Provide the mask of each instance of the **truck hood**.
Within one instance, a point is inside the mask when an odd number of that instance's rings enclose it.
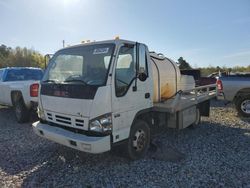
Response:
[[[77,129],[88,130],[89,118],[89,114],[91,110],[92,106],[92,100],[76,99],[59,97],[42,95],[40,97],[41,105],[42,105],[45,117],[48,122],[57,124],[58,125],[77,128]]]
[[[88,124],[90,120],[106,113],[111,112],[111,94],[110,86],[105,86],[97,88],[86,87],[80,86],[81,88],[69,85],[65,86],[46,86],[42,85],[40,92],[40,105],[44,111],[45,115],[47,121],[70,127],[76,127],[84,130],[88,130]],[[80,127],[81,122],[84,122],[84,126]]]
[[[64,114],[72,115],[74,116],[89,117],[89,114],[91,110],[92,102],[95,96],[98,87],[94,86],[88,86],[81,84],[67,84],[41,83],[41,88],[40,92],[41,98],[41,102],[44,110],[47,110]]]
[[[44,110],[55,112],[62,114],[73,115],[71,116],[89,117],[92,105],[93,100],[79,99],[67,98],[51,96],[41,95],[41,103]]]

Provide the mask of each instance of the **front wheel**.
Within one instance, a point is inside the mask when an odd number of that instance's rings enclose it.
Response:
[[[17,100],[19,101],[16,101],[14,105],[15,115],[18,123],[23,123],[28,121],[29,117],[29,112],[27,108],[22,100]]]
[[[236,103],[236,110],[237,110],[239,115],[243,117],[250,117],[250,95],[246,96],[244,96],[239,98]]]
[[[144,157],[149,147],[150,141],[150,129],[148,125],[145,121],[141,120],[136,120],[136,121],[132,126],[130,131],[130,135],[125,149],[128,156],[131,160],[136,160],[140,158]]]

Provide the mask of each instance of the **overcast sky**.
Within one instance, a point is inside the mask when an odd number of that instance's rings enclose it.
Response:
[[[62,47],[62,40],[64,39],[67,45],[77,44],[84,40],[102,40],[111,39],[118,35],[124,39],[133,40],[147,44],[150,50],[162,53],[176,61],[182,55],[193,67],[216,66],[245,66],[250,65],[250,0],[154,0],[150,1],[142,0],[0,0],[0,44],[4,44],[8,46],[14,47],[18,46],[32,48],[44,54],[49,53],[53,53]]]

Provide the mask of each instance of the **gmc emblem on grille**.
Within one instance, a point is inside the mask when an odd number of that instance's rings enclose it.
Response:
[[[54,91],[54,96],[63,97],[69,97],[69,93],[66,91],[61,91],[58,90]]]

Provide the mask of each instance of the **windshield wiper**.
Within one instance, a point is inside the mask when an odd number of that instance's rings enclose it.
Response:
[[[51,82],[54,83],[58,80],[54,80],[48,79],[49,80],[45,80],[41,82],[47,83]]]
[[[85,81],[78,79],[73,79],[69,80],[65,80],[64,82],[80,82],[84,84],[84,85],[88,85],[87,84]]]

